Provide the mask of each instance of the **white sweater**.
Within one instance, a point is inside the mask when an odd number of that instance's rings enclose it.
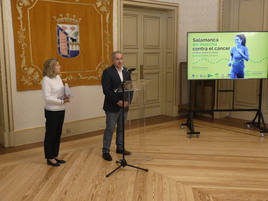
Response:
[[[57,76],[53,78],[49,78],[48,76],[44,76],[43,80],[42,81],[42,89],[43,95],[46,105],[45,104],[45,109],[51,111],[60,111],[65,110],[65,107],[63,99],[64,95],[64,86],[62,81],[59,75],[57,75]]]

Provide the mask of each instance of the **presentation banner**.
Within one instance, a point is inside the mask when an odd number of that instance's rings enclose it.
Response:
[[[188,80],[214,79],[260,79],[268,77],[268,32],[210,32],[206,33],[188,33]]]

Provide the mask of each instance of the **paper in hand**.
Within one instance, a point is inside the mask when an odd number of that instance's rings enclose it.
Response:
[[[73,95],[71,95],[71,91],[68,84],[66,82],[65,84],[65,88],[64,89],[65,93],[65,97],[69,98]]]

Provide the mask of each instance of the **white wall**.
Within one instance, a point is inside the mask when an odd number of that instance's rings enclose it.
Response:
[[[37,90],[20,92],[16,91],[16,72],[15,65],[14,44],[11,11],[10,1],[8,1],[7,6],[8,22],[8,26],[10,49],[10,63],[11,67],[12,89],[14,121],[14,131],[24,129],[44,126],[44,122],[43,108],[44,104],[41,91]],[[166,2],[178,3],[180,5],[179,18],[179,62],[186,61],[186,39],[188,31],[214,31],[218,30],[218,22],[219,0],[162,0]],[[79,87],[73,87],[72,90],[73,96],[72,103],[67,106],[65,123],[66,122],[104,116],[104,112],[102,111],[103,97],[101,86],[81,86]],[[117,31],[117,1],[114,0],[114,49],[117,49],[117,37],[116,39]]]
[[[186,61],[187,59],[186,48],[187,50],[187,32],[204,31],[218,31],[219,17],[219,0],[163,0],[164,2],[168,2],[177,3],[180,5],[179,16],[179,62]]]

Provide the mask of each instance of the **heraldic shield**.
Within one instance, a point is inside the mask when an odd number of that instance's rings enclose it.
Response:
[[[68,58],[72,58],[78,56],[80,52],[80,46],[79,29],[79,25],[77,24],[57,24],[57,36],[58,48],[58,52],[60,56]]]

